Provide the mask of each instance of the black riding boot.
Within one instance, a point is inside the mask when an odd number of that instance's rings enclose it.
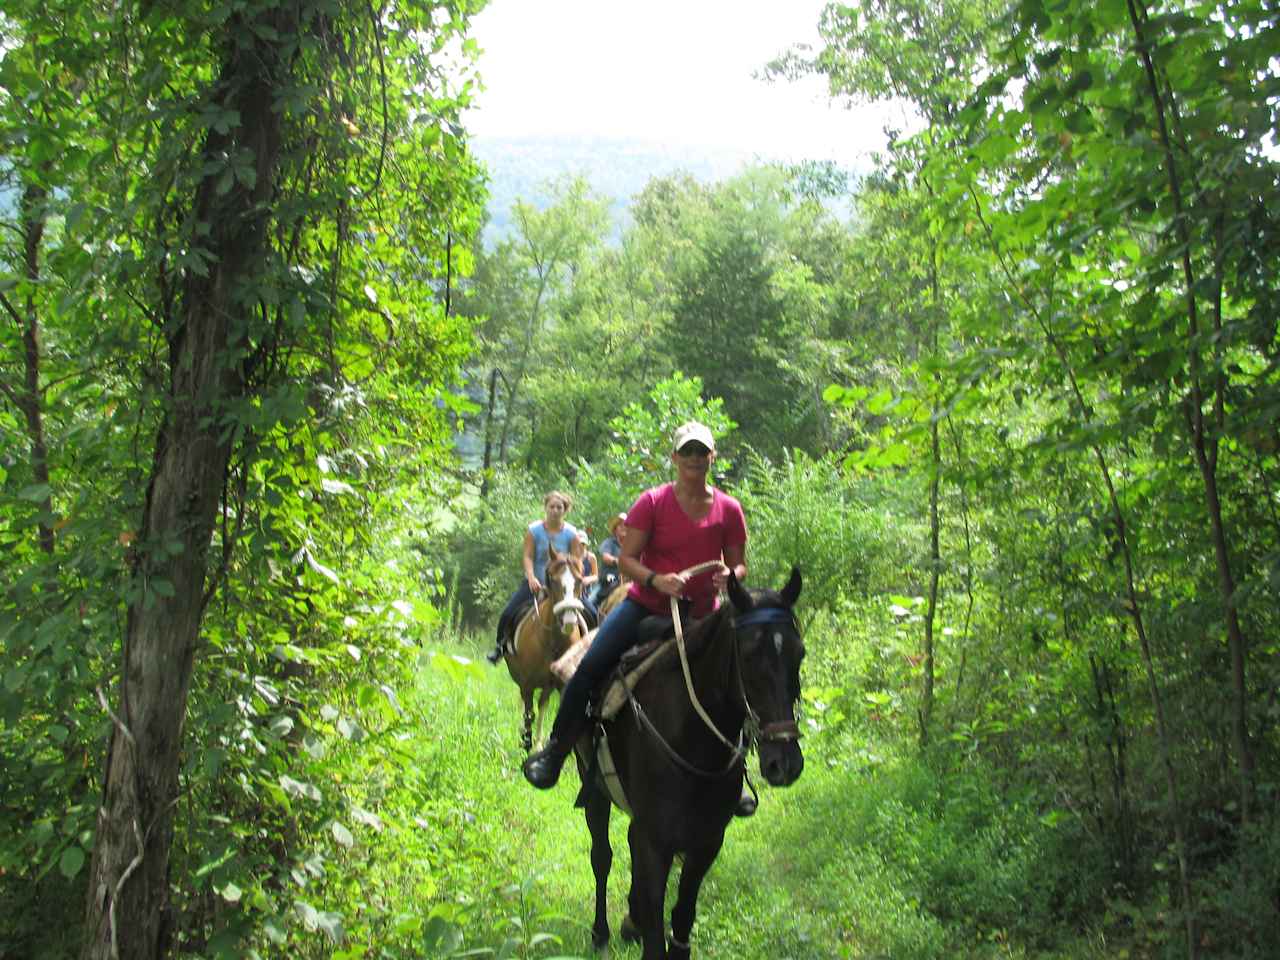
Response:
[[[486,655],[486,659],[492,664],[497,664],[503,657],[506,652],[508,641],[506,624],[505,620],[500,620],[497,630],[496,643],[494,650]]]
[[[532,754],[523,762],[522,770],[526,780],[535,787],[541,789],[548,789],[556,785],[563,763],[572,752],[576,737],[557,737],[554,732],[543,749]]]

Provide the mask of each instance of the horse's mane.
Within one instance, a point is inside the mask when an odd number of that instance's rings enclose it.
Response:
[[[691,661],[697,661],[702,655],[715,646],[717,642],[731,627],[734,610],[732,603],[722,603],[714,612],[686,627],[684,636],[687,653]],[[681,670],[675,644],[671,642],[664,650],[664,654],[655,666],[661,669],[670,669]]]

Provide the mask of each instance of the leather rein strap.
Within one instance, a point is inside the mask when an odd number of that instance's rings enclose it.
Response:
[[[735,745],[720,732],[701,704],[694,689],[683,634],[683,630],[676,597],[672,595],[669,599],[678,650],[688,693],[694,709],[714,735],[735,754],[734,761],[742,750],[742,743]],[[694,566],[682,572],[682,576],[689,577],[723,566],[720,561],[709,561]],[[749,715],[755,716],[748,703],[747,710]],[[741,671],[739,670],[739,682],[741,687]],[[745,704],[745,690],[743,690]]]

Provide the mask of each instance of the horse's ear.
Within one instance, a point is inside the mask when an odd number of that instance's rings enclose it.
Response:
[[[802,585],[802,580],[799,568],[793,565],[791,572],[790,578],[786,585],[781,592],[781,596],[783,600],[788,607],[793,607],[801,591]]]
[[[730,600],[735,608],[740,612],[744,612],[752,608],[753,602],[750,596],[738,580],[734,571],[730,570],[727,583],[727,592]]]
[[[559,559],[560,555],[559,551],[555,548],[553,544],[548,545],[549,554],[548,552],[549,561],[555,561]]]

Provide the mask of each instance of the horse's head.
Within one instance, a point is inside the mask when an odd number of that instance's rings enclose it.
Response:
[[[795,705],[800,695],[799,669],[805,652],[792,609],[801,589],[801,577],[798,569],[793,567],[789,581],[781,591],[744,589],[731,573],[727,592],[734,609],[739,679],[749,724],[756,724],[761,773],[770,784],[776,786],[790,785],[799,777],[803,768],[803,756],[799,744],[799,731],[795,718]]]
[[[580,615],[584,609],[580,598],[583,575],[580,560],[570,553],[559,552],[553,546],[549,548],[549,555],[546,571],[546,587],[553,614],[559,620],[560,630],[567,638],[579,624]]]

